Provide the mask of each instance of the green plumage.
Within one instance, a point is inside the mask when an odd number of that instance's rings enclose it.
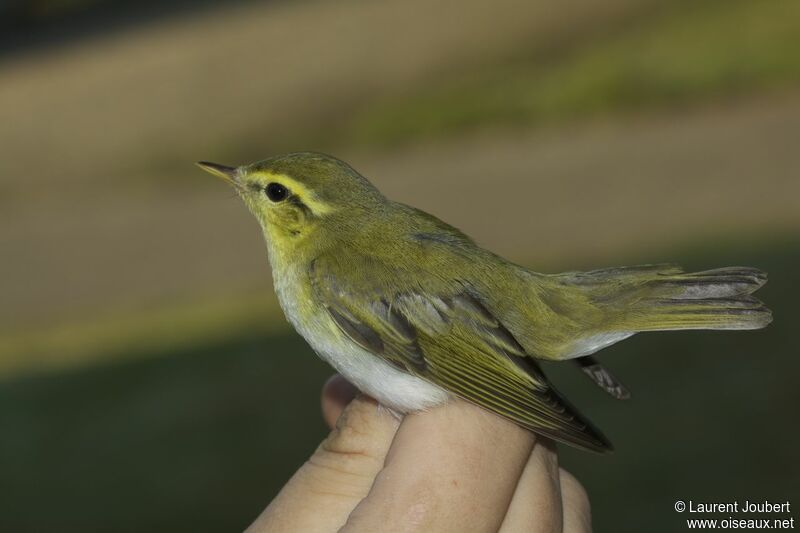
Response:
[[[264,226],[276,279],[293,279],[293,295],[284,297],[298,324],[321,309],[337,330],[355,344],[403,372],[416,376],[541,434],[591,451],[611,450],[609,441],[555,391],[537,365],[536,359],[556,361],[584,357],[640,331],[692,329],[757,329],[771,322],[770,312],[750,294],[767,282],[765,273],[741,266],[687,274],[674,265],[652,265],[550,275],[539,274],[512,263],[480,247],[458,230],[419,210],[387,200],[369,182],[339,160],[315,154],[290,154],[236,170],[234,181],[240,191],[257,191],[266,183],[277,180],[295,193],[292,201],[266,202],[258,192],[241,194]],[[597,362],[583,365],[588,375],[616,397],[627,397],[627,391]]]
[[[349,336],[366,349],[413,374],[440,385],[459,396],[498,413],[531,430],[580,447],[600,451],[611,448],[610,443],[554,390],[538,367],[535,359],[560,360],[589,354],[637,331],[680,329],[749,329],[762,327],[770,321],[770,312],[749,295],[767,280],[764,274],[754,269],[734,268],[687,274],[670,264],[548,275],[534,273],[477,247],[471,240],[440,221],[403,205],[392,210],[394,228],[402,228],[386,246],[366,256],[362,251],[379,236],[366,227],[333,252],[316,258],[311,269],[315,294]],[[596,338],[597,346],[585,344]]]

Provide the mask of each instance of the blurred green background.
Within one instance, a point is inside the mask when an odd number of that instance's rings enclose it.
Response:
[[[611,401],[568,365],[548,367],[561,389],[614,440],[618,453],[604,458],[562,448],[562,460],[589,488],[597,531],[683,531],[685,516],[673,512],[674,500],[800,500],[798,351],[794,337],[800,285],[800,1],[686,0],[387,2],[237,2],[41,0],[0,3],[0,476],[0,531],[240,531],[252,520],[325,434],[318,407],[319,389],[330,371],[288,327],[276,305],[259,229],[229,190],[192,166],[199,159],[241,164],[287,150],[316,149],[350,161],[390,196],[435,213],[497,252],[542,272],[670,260],[697,269],[743,264],[768,270],[770,283],[760,294],[775,312],[775,323],[762,332],[640,335],[601,354],[634,394],[630,402]]]

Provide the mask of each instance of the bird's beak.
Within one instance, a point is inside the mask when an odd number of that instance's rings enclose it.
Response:
[[[239,180],[237,168],[227,166],[210,162],[201,161],[196,163],[202,169],[226,181],[232,185],[237,186],[239,185]]]

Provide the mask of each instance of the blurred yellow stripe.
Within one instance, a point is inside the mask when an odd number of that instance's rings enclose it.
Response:
[[[288,324],[267,287],[240,294],[210,298],[146,311],[119,313],[93,319],[60,324],[45,328],[40,327],[0,333],[0,378],[23,372],[40,371],[93,362],[109,361],[146,354],[152,354],[222,341],[236,336],[276,332],[288,329]]]

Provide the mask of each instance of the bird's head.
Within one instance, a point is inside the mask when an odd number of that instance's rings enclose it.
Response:
[[[201,168],[221,178],[234,187],[262,226],[268,239],[281,247],[288,247],[311,236],[320,235],[321,230],[335,230],[364,214],[379,208],[386,200],[372,184],[347,164],[333,157],[317,153],[302,152],[278,156],[245,166],[233,167],[207,162],[197,163]]]

